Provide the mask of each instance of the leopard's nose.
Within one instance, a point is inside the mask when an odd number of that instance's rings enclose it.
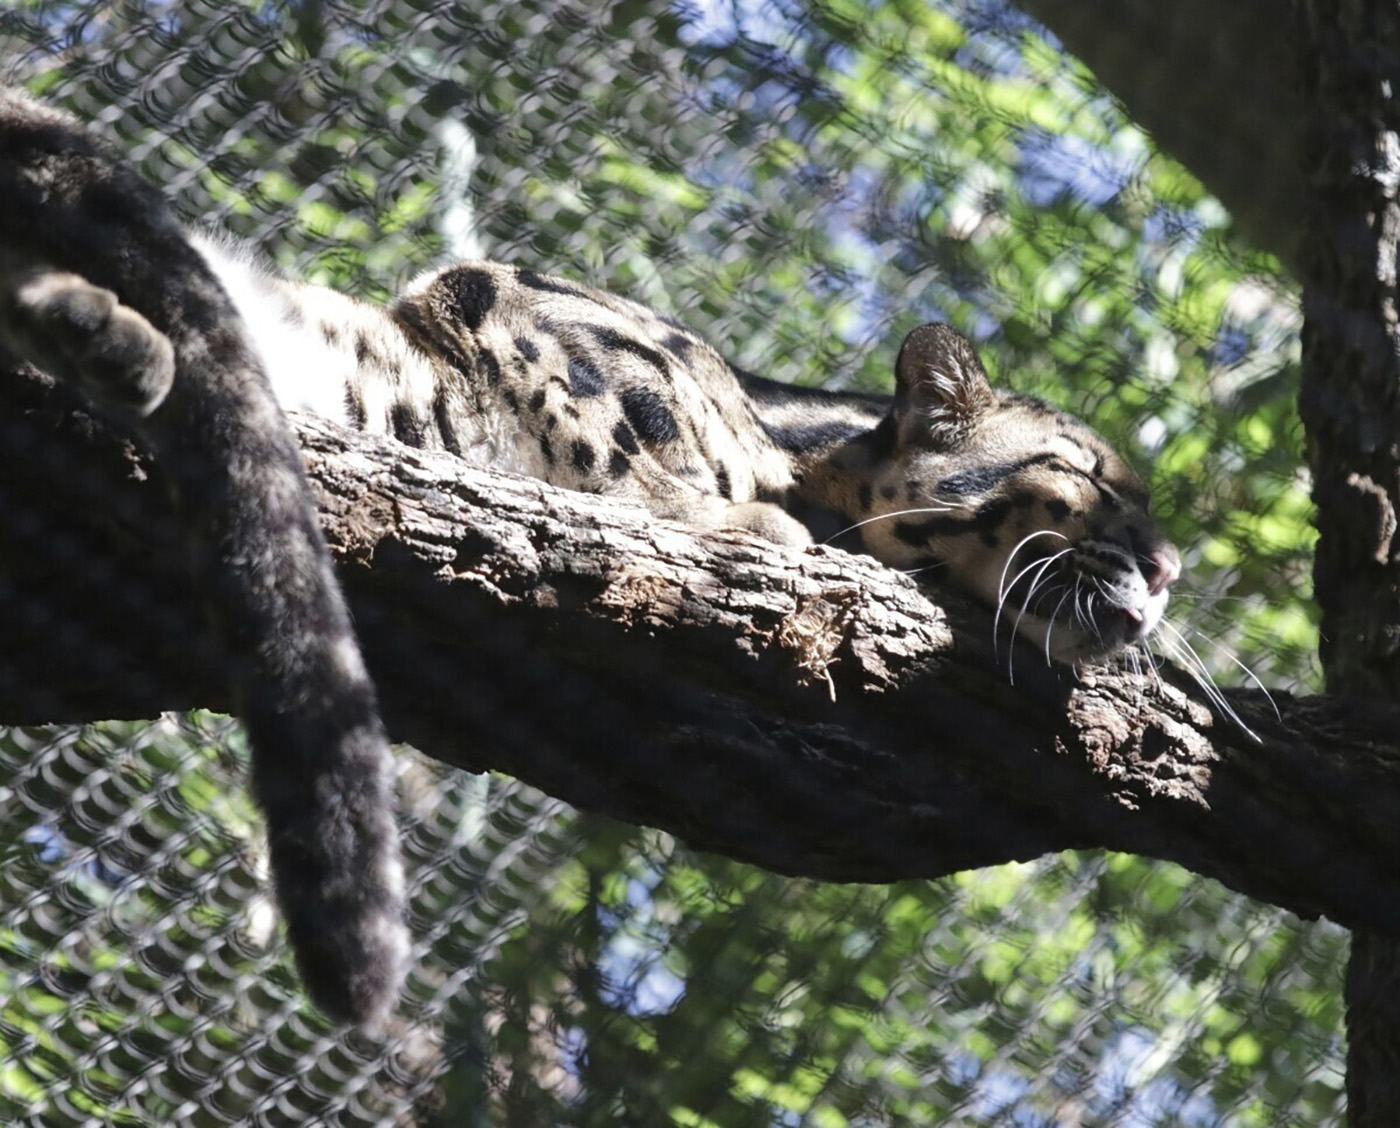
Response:
[[[1181,571],[1180,557],[1177,549],[1169,544],[1165,544],[1150,553],[1144,560],[1143,569],[1144,577],[1150,594],[1155,596],[1163,592],[1180,577]]]

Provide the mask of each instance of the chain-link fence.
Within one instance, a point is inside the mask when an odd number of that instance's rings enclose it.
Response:
[[[195,223],[234,233],[297,275],[378,299],[430,264],[482,254],[606,285],[685,319],[741,366],[789,380],[885,391],[900,334],[918,320],[950,319],[979,341],[995,377],[1085,415],[1150,476],[1160,517],[1188,561],[1178,625],[1210,638],[1201,658],[1224,672],[1228,650],[1273,684],[1312,684],[1315,630],[1305,595],[1309,537],[1294,412],[1297,308],[1270,263],[1245,249],[1199,183],[1157,153],[1083,70],[1028,20],[994,0],[723,4],[303,0],[298,2],[12,0],[0,17],[2,70],[100,126]],[[928,885],[817,886],[694,853],[664,835],[587,817],[512,781],[450,772],[405,752],[399,781],[418,951],[399,1026],[384,1043],[335,1034],[304,1004],[278,934],[237,726],[204,714],[147,723],[13,730],[0,737],[0,1110],[5,1123],[288,1123],[814,1125],[1328,1124],[1341,1119],[1340,929],[1300,922],[1171,866],[1119,856],[1066,855]]]

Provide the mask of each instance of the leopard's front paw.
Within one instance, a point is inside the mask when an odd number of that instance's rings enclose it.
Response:
[[[779,506],[766,502],[747,502],[728,505],[723,514],[722,524],[746,529],[773,543],[790,547],[806,547],[814,542],[808,529]]]

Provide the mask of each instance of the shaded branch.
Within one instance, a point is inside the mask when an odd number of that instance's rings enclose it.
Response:
[[[299,417],[299,433],[393,734],[450,765],[504,770],[578,806],[672,831],[692,845],[789,873],[845,882],[934,876],[1066,848],[1105,847],[1165,858],[1292,910],[1400,932],[1400,711],[1363,701],[1280,697],[1280,721],[1258,693],[1232,692],[1229,699],[1262,742],[1213,714],[1170,670],[1162,686],[1122,672],[1094,671],[1077,679],[1018,644],[1014,688],[990,654],[990,615],[954,596],[931,601],[912,581],[870,560],[823,548],[795,554],[738,533],[698,534],[626,505],[467,468],[459,461]],[[7,414],[0,547],[0,719],[11,723],[150,716],[161,710],[231,705],[205,635],[158,488],[130,452],[56,410]]]
[[[1222,201],[1244,233],[1261,249],[1278,255],[1288,268],[1297,269],[1307,196],[1303,159],[1306,109],[1300,86],[1298,32],[1289,0],[1236,0],[1224,5],[1205,0],[1117,0],[1113,3],[1085,3],[1081,0],[1016,0],[1017,5],[1046,25],[1122,104],[1133,120],[1151,132],[1158,146],[1178,159]]]

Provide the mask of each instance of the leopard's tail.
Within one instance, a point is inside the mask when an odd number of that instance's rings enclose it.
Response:
[[[171,215],[161,195],[72,119],[13,91],[0,94],[0,271],[20,262],[79,275],[149,320],[173,345],[175,376],[164,402],[122,412],[155,450],[193,547],[197,581],[228,651],[238,702],[253,748],[253,786],[267,820],[273,875],[302,977],[314,1000],[332,1017],[375,1027],[388,1015],[407,965],[409,945],[393,806],[393,765],[375,698],[331,564],[297,448],[232,304]],[[96,399],[122,403],[117,389]]]

